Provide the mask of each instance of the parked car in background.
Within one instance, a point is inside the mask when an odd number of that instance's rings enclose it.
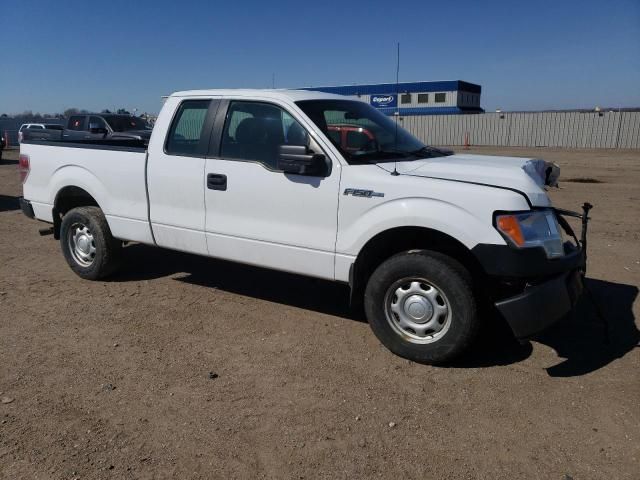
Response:
[[[27,123],[21,125],[18,132],[18,140],[20,144],[24,138],[24,132],[28,130],[28,131],[33,132],[41,132],[45,130],[52,130],[58,132],[62,131],[64,128],[64,126],[59,124],[43,123]]]
[[[55,141],[59,141],[62,139],[62,135],[64,131],[64,125],[50,125],[45,128],[26,128],[21,135],[19,131],[19,141],[21,143],[27,140]]]
[[[70,116],[67,123],[67,127],[63,134],[63,138],[70,141],[79,140],[131,139],[144,141],[148,142],[152,130],[148,125],[144,119],[132,115],[114,114],[80,114]]]
[[[569,313],[581,291],[586,262],[586,216],[554,208],[545,188],[556,183],[552,165],[540,159],[454,154],[423,144],[388,117],[366,103],[327,93],[307,91],[213,90],[175,93],[165,101],[147,148],[128,146],[125,141],[45,142],[24,140],[18,164],[25,196],[19,201],[25,215],[50,223],[70,268],[83,279],[101,279],[115,272],[121,264],[123,242],[131,241],[347,283],[354,301],[362,302],[373,333],[394,353],[418,362],[437,363],[452,360],[469,347],[481,328],[483,306],[494,306],[504,317],[517,338],[529,338]],[[564,215],[583,217],[582,241],[578,241]],[[71,117],[71,127],[82,129],[98,122],[89,115]],[[132,118],[124,118],[127,127],[139,128]],[[114,128],[105,116],[102,129]]]
[[[108,144],[125,140],[130,145],[137,141],[143,146],[148,143],[152,130],[144,119],[130,115],[110,114],[81,114],[70,116],[67,122],[66,128],[60,125],[54,130],[47,128],[28,128],[23,131],[22,139],[46,141],[63,141],[84,143],[93,142]]]
[[[352,152],[373,147],[376,148],[376,136],[367,128],[362,127],[358,125],[342,124],[332,124],[327,127],[329,139],[333,141],[335,145],[348,151]]]

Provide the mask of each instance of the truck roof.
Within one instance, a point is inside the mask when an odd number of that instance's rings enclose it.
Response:
[[[170,97],[186,97],[209,96],[215,96],[258,97],[278,99],[286,99],[294,101],[321,99],[346,99],[341,95],[315,91],[284,89],[212,89],[210,90],[195,90],[174,92]]]

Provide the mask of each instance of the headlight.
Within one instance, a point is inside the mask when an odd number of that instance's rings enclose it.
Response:
[[[540,246],[544,248],[548,258],[554,258],[562,256],[564,252],[562,235],[555,215],[552,210],[537,210],[531,212],[508,214],[501,214],[496,217],[496,227],[509,243],[518,248],[536,247]]]

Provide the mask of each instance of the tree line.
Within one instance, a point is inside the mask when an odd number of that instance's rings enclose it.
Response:
[[[34,112],[30,110],[27,110],[21,113],[11,114],[4,113],[0,114],[0,118],[8,118],[23,119],[31,121],[50,119],[56,119],[67,118],[72,115],[93,113],[86,109],[68,108],[61,113],[52,113],[54,114],[46,113]],[[110,111],[109,109],[104,109],[99,113],[107,114],[112,113],[130,115],[131,113],[127,110],[123,108],[120,108],[114,111]]]

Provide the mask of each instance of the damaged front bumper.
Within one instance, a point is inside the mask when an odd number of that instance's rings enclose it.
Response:
[[[487,274],[510,292],[494,302],[495,306],[505,319],[518,339],[529,338],[541,332],[565,316],[572,310],[583,290],[583,281],[586,270],[586,257],[588,213],[592,206],[585,202],[582,214],[566,210],[556,209],[558,221],[567,234],[573,238],[576,243],[566,242],[564,257],[549,260],[542,248],[534,248],[517,250],[505,245],[479,245],[472,250]],[[580,240],[564,217],[581,218],[582,228]]]
[[[562,274],[540,284],[527,287],[521,294],[496,302],[495,306],[505,319],[511,328],[516,338],[521,339],[529,338],[541,332],[565,316],[572,310],[583,290],[583,276],[580,270]]]

